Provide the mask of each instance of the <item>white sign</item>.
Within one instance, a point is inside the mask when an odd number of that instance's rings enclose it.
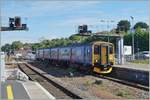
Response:
[[[130,46],[124,46],[124,55],[131,55],[132,53],[132,47]]]

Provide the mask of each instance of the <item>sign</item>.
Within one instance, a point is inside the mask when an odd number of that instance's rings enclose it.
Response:
[[[132,53],[132,47],[130,46],[124,46],[124,55],[131,55]]]

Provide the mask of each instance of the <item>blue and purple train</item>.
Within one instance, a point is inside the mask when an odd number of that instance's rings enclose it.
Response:
[[[37,50],[36,51],[36,59],[41,61],[48,62],[52,64],[62,65],[69,66],[77,67],[81,69],[85,69],[93,71],[97,73],[106,74],[111,72],[112,70],[112,66],[113,66],[115,61],[114,52],[114,45],[111,43],[99,41],[95,41],[97,42],[93,42],[85,44],[80,44],[65,46],[61,47],[47,48],[41,48]]]

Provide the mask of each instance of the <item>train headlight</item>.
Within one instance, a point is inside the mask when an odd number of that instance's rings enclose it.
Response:
[[[113,55],[110,55],[109,57],[109,61],[113,61],[113,57],[114,59]]]

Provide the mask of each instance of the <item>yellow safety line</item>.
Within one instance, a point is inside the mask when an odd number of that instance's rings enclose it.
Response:
[[[11,85],[8,85],[7,88],[7,96],[8,100],[14,100],[13,91]]]

